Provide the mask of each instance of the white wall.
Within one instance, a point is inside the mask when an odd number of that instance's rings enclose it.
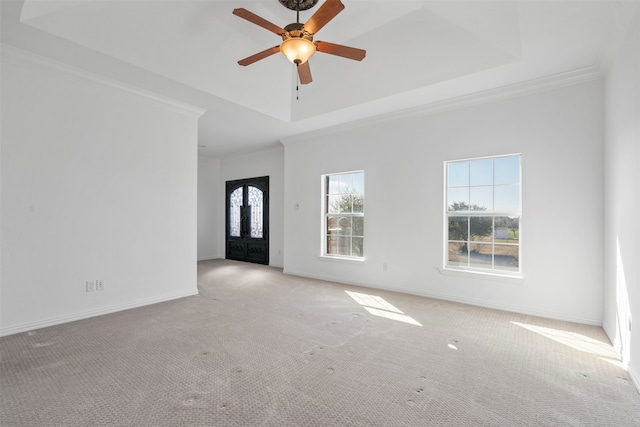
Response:
[[[222,250],[219,241],[224,239],[224,234],[220,235],[221,227],[224,227],[224,212],[225,194],[220,182],[221,170],[220,160],[201,156],[198,159],[198,219],[197,223],[198,231],[198,248],[197,252],[198,260],[216,259],[225,257],[224,251]]]
[[[275,148],[221,161],[221,172],[220,187],[221,191],[220,208],[221,222],[219,228],[218,250],[221,254],[222,259],[225,255],[224,244],[225,232],[224,227],[225,211],[225,181],[265,176],[269,176],[270,193],[269,198],[270,239],[269,244],[269,266],[283,267],[284,241],[283,243],[284,229],[283,207],[284,191],[284,148]]]
[[[412,112],[401,118],[369,120],[362,124],[285,139],[285,188],[284,271],[288,273],[405,292],[592,324],[600,324],[602,320],[603,238],[603,83],[600,79],[436,114]],[[442,275],[438,269],[443,261],[443,161],[465,158],[515,153],[522,152],[523,197],[522,244],[524,281],[484,278],[473,275],[462,276]],[[320,258],[321,220],[321,174],[361,169],[365,171],[365,262],[348,262]],[[382,264],[387,262],[388,270],[383,272]]]
[[[605,164],[606,196],[605,249],[604,328],[614,345],[618,350],[636,385],[640,391],[640,229],[639,223],[640,201],[640,11],[635,17],[625,41],[606,77],[606,147]]]
[[[2,56],[1,213],[2,254],[0,331],[3,335],[146,304],[196,294],[196,237],[197,119],[202,111],[129,88],[77,70],[3,46]],[[105,289],[99,292],[85,292],[85,280],[104,279]]]

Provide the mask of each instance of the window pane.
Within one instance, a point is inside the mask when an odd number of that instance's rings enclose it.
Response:
[[[493,246],[492,244],[476,243],[470,243],[469,260],[470,266],[478,268],[490,269],[492,266],[492,254]]]
[[[351,235],[351,218],[347,217],[340,217],[338,221],[339,234],[342,235]]]
[[[512,271],[519,271],[519,245],[496,244],[494,248],[495,270]]]
[[[327,176],[328,184],[327,193],[330,194],[339,194],[340,192],[340,183],[339,176],[329,176],[328,178]]]
[[[327,212],[330,213],[340,213],[341,211],[341,202],[342,196],[340,195],[329,195],[328,197],[327,208]]]
[[[493,159],[480,159],[470,161],[470,186],[487,185],[493,185]]]
[[[344,213],[351,213],[352,211],[352,196],[347,194],[340,196],[339,203],[339,212]]]
[[[241,207],[243,203],[243,188],[239,187],[231,193],[230,198],[230,210],[229,214],[230,226],[229,234],[233,237],[241,237]]]
[[[353,237],[352,240],[352,256],[357,256],[362,257],[363,255],[363,238],[361,237]]]
[[[358,173],[354,173],[353,176],[353,191],[356,193],[364,194],[364,173],[360,172]]]
[[[468,210],[469,206],[469,187],[464,187],[460,188],[448,188],[448,211],[464,211]]]
[[[470,217],[470,226],[471,240],[477,241],[490,242],[493,240],[493,217],[489,216],[484,216],[480,217]]]
[[[468,239],[468,217],[449,217],[448,222],[448,232],[449,230],[448,240],[451,241],[457,240],[458,241],[464,241]]]
[[[470,210],[479,211],[489,211],[493,210],[493,186],[484,186],[480,187],[470,187]]]
[[[494,159],[494,185],[507,184],[518,184],[520,181],[520,156],[511,156],[509,157],[502,157]]]
[[[250,238],[263,238],[263,191],[253,186],[248,186],[248,200],[250,207]]]
[[[520,189],[519,185],[502,185],[494,187],[495,195],[495,205],[494,209],[497,211],[520,211]]]
[[[351,213],[352,207],[352,196],[344,194],[340,195],[332,195],[328,196],[328,213]]]
[[[509,217],[506,216],[502,217],[495,217],[495,224],[494,239],[496,243],[512,243],[516,244],[519,243],[519,217]]]
[[[448,261],[447,265],[452,266],[461,266],[466,267],[468,264],[468,258],[467,243],[456,243],[448,242]]]
[[[327,254],[337,254],[338,252],[338,236],[334,235],[330,235],[328,236],[327,237],[327,241],[326,250]]]
[[[352,235],[355,236],[363,236],[364,234],[364,218],[362,217],[356,217],[352,218]]]
[[[340,174],[342,175],[338,175],[340,182],[340,192],[343,193],[351,193],[353,190],[353,183],[352,174]]]
[[[364,211],[364,196],[361,194],[355,194],[352,199],[353,201],[353,212],[356,213],[363,213]]]
[[[330,216],[328,217],[327,218],[327,234],[331,235],[334,234],[338,234],[339,230],[339,227],[338,222],[339,218],[334,216]]]
[[[452,187],[469,186],[469,161],[464,161],[462,162],[454,162],[448,163],[447,170],[447,182],[448,187]]]
[[[351,254],[351,237],[349,236],[338,236],[338,242],[337,246],[338,252],[337,250],[338,255],[343,255],[350,256]]]

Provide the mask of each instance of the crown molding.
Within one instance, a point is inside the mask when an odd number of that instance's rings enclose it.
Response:
[[[503,86],[445,100],[430,103],[394,112],[374,116],[322,129],[281,138],[280,142],[284,145],[343,132],[386,122],[415,117],[422,117],[512,98],[534,94],[602,79],[603,75],[598,67],[593,66],[552,75],[519,83]]]
[[[197,119],[206,112],[206,109],[175,100],[128,84],[102,76],[98,74],[48,58],[4,43],[0,43],[0,56],[3,63],[9,63],[36,72],[47,74],[54,73],[70,81],[97,84],[117,91],[122,95],[134,100],[165,109]]]

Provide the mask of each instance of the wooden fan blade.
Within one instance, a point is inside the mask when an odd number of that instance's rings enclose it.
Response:
[[[281,51],[279,46],[275,46],[238,61],[238,65],[246,66],[265,58]]]
[[[302,84],[307,84],[312,82],[312,78],[308,59],[307,61],[297,66],[297,69],[301,85]]]
[[[325,2],[304,25],[304,29],[310,33],[315,34],[345,8],[345,7],[340,0],[326,0]]]
[[[286,32],[285,30],[278,26],[255,14],[243,8],[238,8],[233,10],[233,14],[249,21],[270,31],[280,36]]]
[[[366,51],[361,49],[346,46],[322,41],[315,42],[317,51],[329,54],[340,56],[346,58],[360,61],[366,57]]]

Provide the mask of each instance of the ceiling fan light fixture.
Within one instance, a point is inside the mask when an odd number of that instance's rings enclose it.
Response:
[[[316,51],[353,60],[361,61],[367,55],[365,50],[322,41],[313,42],[314,35],[340,13],[345,7],[341,0],[326,0],[323,4],[304,24],[300,22],[299,12],[315,5],[318,0],[279,0],[284,6],[296,11],[296,22],[282,28],[243,8],[237,8],[233,10],[233,14],[282,37],[282,45],[271,47],[241,60],[237,63],[242,66],[247,66],[265,58],[275,54],[279,51],[291,62],[296,65],[296,73],[301,84],[308,84],[312,82],[311,72],[309,62],[310,57],[314,55]]]
[[[310,57],[314,55],[316,51],[316,47],[314,43],[306,38],[298,37],[293,37],[285,39],[280,46],[280,50],[292,63],[300,65],[306,62]]]

